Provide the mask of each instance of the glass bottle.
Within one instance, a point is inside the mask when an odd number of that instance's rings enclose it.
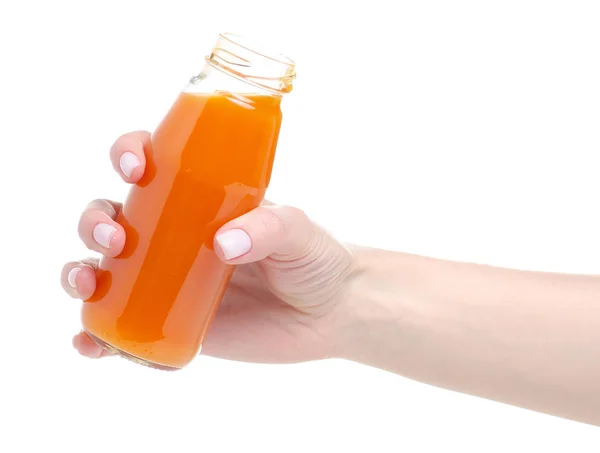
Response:
[[[97,274],[97,287],[93,297],[83,303],[82,327],[95,342],[106,349],[139,363],[164,370],[176,370],[190,362],[200,350],[203,340],[233,271],[233,267],[220,261],[213,250],[214,235],[223,224],[259,206],[269,183],[282,117],[280,106],[283,95],[291,91],[295,73],[295,64],[285,56],[268,54],[242,38],[229,34],[221,34],[201,73],[191,79],[153,134],[150,149],[146,150],[146,168],[143,177],[132,188],[117,220],[125,229],[126,242],[123,252],[115,258],[102,257]]]

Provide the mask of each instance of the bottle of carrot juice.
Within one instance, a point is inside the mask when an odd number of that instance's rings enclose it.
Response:
[[[132,188],[117,220],[125,228],[126,244],[122,253],[114,258],[103,257],[97,272],[97,287],[94,296],[83,303],[82,320],[84,329],[94,341],[106,349],[139,363],[164,370],[177,370],[190,362],[198,352],[233,271],[233,267],[222,263],[213,252],[214,233],[225,223],[259,206],[264,197],[270,178],[282,117],[280,105],[283,96],[291,90],[295,72],[295,64],[285,56],[268,54],[236,35],[221,34],[200,75],[194,76],[174,103],[152,136],[150,149],[146,150],[146,168],[143,178]]]

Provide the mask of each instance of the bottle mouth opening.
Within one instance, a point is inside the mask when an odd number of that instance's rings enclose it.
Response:
[[[230,33],[220,33],[218,37],[233,44],[243,48],[252,53],[256,54],[257,56],[265,58],[284,65],[295,66],[295,62],[285,55],[275,52],[265,47],[264,43],[259,42],[247,37]]]
[[[205,57],[208,64],[246,82],[276,94],[290,93],[296,75],[294,61],[280,53],[268,51],[264,45],[249,38],[230,33],[220,33],[210,56]]]

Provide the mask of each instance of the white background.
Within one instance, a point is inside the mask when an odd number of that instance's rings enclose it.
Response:
[[[328,451],[595,452],[600,448],[600,431],[592,427],[425,386],[382,371],[340,361],[281,366],[242,364],[201,357],[183,372],[158,373],[118,359],[92,361],[81,358],[71,347],[71,336],[79,330],[79,305],[62,293],[58,277],[63,262],[88,255],[76,236],[77,217],[87,202],[96,197],[123,199],[127,189],[110,168],[107,150],[117,135],[138,128],[153,129],[187,79],[198,71],[218,32],[229,31],[264,37],[298,62],[298,89],[289,97],[269,198],[299,206],[345,241],[435,256],[529,269],[600,274],[599,171],[596,156],[600,148],[600,14],[597,1],[464,1],[224,1],[39,1],[5,0],[0,5],[0,179],[2,258],[0,294],[0,451],[123,452]]]

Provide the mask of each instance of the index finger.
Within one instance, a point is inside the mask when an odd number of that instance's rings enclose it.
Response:
[[[144,173],[146,165],[146,152],[149,148],[151,134],[146,131],[135,131],[123,135],[117,139],[110,149],[110,157],[113,168],[117,171],[124,181],[133,184],[139,181]]]

